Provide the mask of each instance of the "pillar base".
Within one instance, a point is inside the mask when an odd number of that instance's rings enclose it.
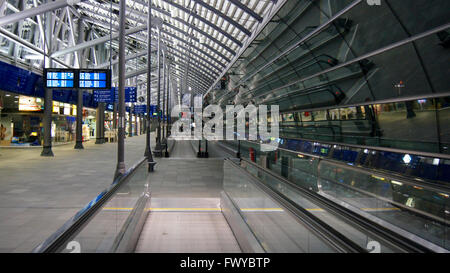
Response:
[[[74,149],[84,149],[83,145],[81,141],[77,141],[75,145]]]
[[[125,174],[126,172],[125,163],[123,162],[119,162],[117,165],[114,177],[114,179],[116,179]]]
[[[157,163],[153,161],[149,161],[148,164],[148,172],[154,172],[154,168]]]
[[[105,144],[105,139],[103,138],[97,138],[95,144]]]
[[[153,152],[153,156],[154,155],[157,157],[162,157],[163,149],[164,149],[162,144],[158,141],[156,144],[155,148]]]
[[[48,157],[54,157],[54,155],[52,151],[52,146],[44,146],[42,152],[41,151],[41,156]]]

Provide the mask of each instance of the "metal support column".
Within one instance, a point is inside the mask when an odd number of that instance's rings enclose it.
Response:
[[[142,114],[139,114],[139,127],[140,135],[143,135],[145,130],[144,126],[145,124],[143,122],[143,118]]]
[[[44,132],[43,131],[44,136],[43,143],[43,149],[41,153],[41,156],[46,156],[53,157],[54,155],[52,151],[51,125],[52,123],[52,114],[53,102],[52,98],[53,90],[48,88],[45,88],[44,110],[43,126]]]
[[[168,136],[169,118],[169,113],[168,109],[169,99],[168,101],[169,95],[169,70],[170,64],[169,61],[166,65],[166,72],[167,74],[165,78],[165,87],[164,106],[162,106],[166,109],[164,110],[166,114],[165,115],[165,133],[164,131],[165,139],[165,156],[166,158],[170,157],[168,150],[168,140],[169,134]]]
[[[106,113],[105,115],[106,107],[106,103],[100,103],[102,109],[101,114],[101,122],[102,122],[100,127],[101,129],[101,141],[103,145],[105,142],[105,121]]]
[[[169,105],[170,105],[170,84],[170,62],[167,67],[167,94],[166,111],[167,116],[166,127],[166,138],[168,138],[170,136],[169,131],[169,127],[171,126],[169,121],[170,119]]]
[[[157,96],[157,103],[158,123],[157,134],[155,151],[154,152],[155,156],[160,157],[162,156],[161,134],[161,102],[160,104],[161,96],[161,68],[160,70],[161,64],[160,56],[161,54],[161,28],[159,25],[158,30],[158,40],[157,61],[157,72],[158,76],[157,83],[158,81]]]
[[[117,104],[115,101],[113,104],[113,126],[114,138],[114,142],[118,141],[117,140],[117,112],[118,112],[117,110],[118,106],[117,108]]]
[[[132,115],[133,111],[133,105],[131,102],[129,110],[130,108],[130,111],[128,116],[129,118],[129,126],[128,130],[129,134],[129,137],[133,137],[133,113]]]
[[[74,148],[77,149],[84,149],[83,144],[82,128],[83,108],[83,90],[79,89],[77,91],[77,108],[76,127],[76,143]]]
[[[43,149],[40,156],[53,157],[54,155],[52,149],[52,140],[51,133],[53,101],[52,94],[53,96],[53,90],[45,87],[44,115],[43,124],[44,128],[44,132]],[[51,13],[46,13],[45,16],[46,31],[44,33],[44,68],[52,68],[52,62],[51,58],[47,59],[45,57],[45,52],[47,51],[50,57],[50,47],[46,46],[51,42],[47,42],[47,38],[52,39],[52,35],[47,35],[51,33]]]
[[[101,130],[100,126],[101,120],[101,108],[100,103],[98,103],[98,107],[96,113],[96,140],[95,144],[102,144],[101,141]]]
[[[105,108],[105,104],[103,103],[99,103],[98,105],[96,117],[96,140],[95,144],[104,144],[105,142],[104,130],[104,126],[105,114],[104,115]]]
[[[162,109],[162,116],[163,120],[162,125],[162,142],[163,144],[166,143],[166,139],[165,128],[166,122],[165,118],[166,114],[166,59],[164,51],[163,53],[163,84]]]
[[[122,175],[126,172],[125,161],[125,149],[124,145],[125,129],[125,68],[125,30],[126,20],[125,16],[126,8],[125,1],[119,1],[120,7],[119,18],[120,16],[119,35],[119,76],[118,99],[119,122],[118,125],[118,154],[117,165],[115,174],[115,178],[116,178]]]
[[[148,169],[149,172],[153,172],[156,162],[154,161],[151,149],[151,125],[150,127],[151,119],[151,113],[150,109],[151,105],[151,66],[152,68],[151,61],[151,9],[152,11],[151,5],[152,1],[148,1],[148,25],[147,29],[148,33],[147,37],[148,41],[147,56],[147,107],[146,126],[145,124],[146,130],[146,141],[145,156],[147,157]]]
[[[241,142],[242,141],[238,140],[238,151],[236,156],[237,158],[241,158]]]
[[[139,136],[139,132],[140,134],[138,126],[139,122],[138,123],[138,118],[137,114],[134,114],[134,118],[135,122],[134,128],[135,136]]]

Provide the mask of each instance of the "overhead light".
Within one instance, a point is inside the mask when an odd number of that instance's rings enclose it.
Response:
[[[412,158],[409,154],[406,154],[403,158],[404,163],[409,164],[411,162]]]
[[[8,97],[12,96],[9,94],[4,95],[7,97]]]

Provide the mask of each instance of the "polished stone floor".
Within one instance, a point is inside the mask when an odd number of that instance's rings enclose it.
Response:
[[[208,253],[218,253],[241,252],[238,244],[229,225],[220,210],[220,193],[223,189],[223,158],[197,159],[189,142],[178,141],[172,153],[175,157],[168,159],[162,159],[159,164],[158,171],[150,175],[151,203],[151,209],[137,245],[136,252]]]
[[[54,232],[98,194],[112,183],[117,159],[117,144],[111,143],[96,145],[94,140],[84,143],[85,150],[73,150],[73,144],[53,147],[55,157],[49,158],[40,156],[41,149],[37,148],[21,149],[0,149],[0,252],[29,252]],[[143,158],[145,143],[145,136],[130,137],[125,140],[126,149],[125,156],[126,167],[129,168]]]

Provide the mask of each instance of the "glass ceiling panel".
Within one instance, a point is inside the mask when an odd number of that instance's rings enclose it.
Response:
[[[240,0],[237,4],[230,0],[150,0],[152,5],[152,16],[164,20],[160,31],[164,42],[172,47],[167,54],[182,69],[187,69],[188,78],[195,79],[200,77],[201,81],[211,85],[221,73],[225,70],[258,25],[257,17],[263,17],[270,11],[270,7],[274,5],[273,1]],[[58,43],[56,51],[74,46],[72,40],[78,41],[78,31],[71,30],[78,27],[79,19],[83,18],[85,28],[93,30],[93,34],[88,37],[86,41],[109,36],[110,30],[116,35],[119,27],[119,0],[86,0],[70,7],[53,11],[56,18],[55,25],[61,20],[63,26],[61,32],[56,39]],[[147,25],[148,0],[126,0],[127,10],[126,16],[127,20],[126,25],[128,29]],[[43,43],[39,33],[41,16],[23,19],[21,29],[30,29],[17,36],[22,36],[36,47],[42,49]],[[127,36],[127,56],[144,51],[147,46],[147,31],[144,30]],[[6,0],[7,6],[5,15],[20,12],[14,0]],[[103,48],[117,52],[117,41],[113,41],[111,45],[108,41]],[[60,63],[71,62],[71,58],[67,54],[55,57]],[[137,63],[139,69],[145,68],[145,56],[140,55]],[[33,1],[25,1],[25,9],[34,7]],[[70,11],[70,16],[72,23],[68,24],[68,15],[61,16],[62,12]],[[157,30],[152,29],[152,39],[157,39]],[[95,58],[90,58],[88,66],[93,67]],[[9,31],[13,26],[11,24],[1,27]],[[41,5],[43,1],[36,1],[37,5]],[[2,54],[6,55],[7,50],[2,50]],[[6,38],[0,38],[3,44]],[[30,32],[37,33],[30,36]],[[176,57],[181,55],[184,59]],[[201,91],[206,93],[207,89]]]

